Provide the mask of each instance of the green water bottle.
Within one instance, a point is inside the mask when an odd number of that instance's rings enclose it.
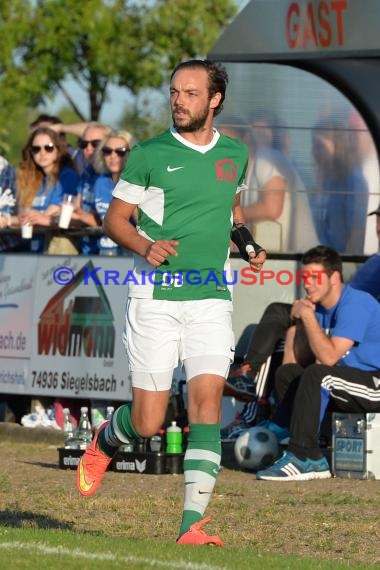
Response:
[[[182,432],[181,428],[177,426],[176,421],[172,421],[170,426],[166,429],[166,453],[171,454],[182,453]]]

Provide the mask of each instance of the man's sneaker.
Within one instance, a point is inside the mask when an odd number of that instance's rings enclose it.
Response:
[[[109,423],[107,420],[99,429],[92,442],[81,458],[77,468],[77,476],[76,483],[78,491],[85,496],[92,496],[98,488],[112,458],[109,457],[100,451],[97,445],[99,433],[105,429]]]
[[[249,374],[252,370],[250,365],[246,363],[241,366],[237,369],[229,374],[224,389],[224,396],[232,396],[244,401],[251,401],[256,399],[256,386],[251,374]]]
[[[279,444],[282,445],[289,445],[290,433],[288,429],[280,426],[271,420],[267,419],[260,422],[257,425],[266,429],[270,431],[275,434]]]
[[[258,471],[256,474],[256,479],[272,481],[297,481],[317,479],[326,479],[331,477],[331,475],[327,461],[324,457],[317,460],[307,459],[303,461],[290,452],[284,452],[281,458],[276,461],[272,466],[264,470]]]
[[[197,522],[190,526],[190,529],[177,539],[177,544],[192,545],[204,545],[225,546],[219,536],[215,535],[207,535],[202,527],[211,520],[212,516],[209,516],[200,521]]]
[[[230,371],[229,378],[230,379],[235,378],[241,376],[247,376],[248,373],[252,371],[251,365],[247,363],[243,363],[242,365],[232,371]]]
[[[224,441],[230,441],[235,440],[243,433],[252,427],[247,424],[243,422],[239,422],[239,423],[232,425],[229,426],[225,428],[221,429],[221,440]]]

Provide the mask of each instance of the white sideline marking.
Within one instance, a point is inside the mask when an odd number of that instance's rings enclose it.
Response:
[[[100,560],[127,563],[137,563],[144,564],[148,567],[155,568],[162,568],[167,569],[172,568],[175,570],[228,570],[224,567],[218,566],[213,566],[203,563],[196,563],[181,561],[171,562],[149,558],[145,558],[134,556],[118,556],[112,553],[106,552],[93,553],[84,551],[79,549],[70,549],[59,546],[53,547],[40,542],[35,543],[9,542],[0,542],[0,549],[7,550],[17,550],[21,549],[32,552],[37,551],[42,554],[51,555],[68,556],[72,558],[81,558],[91,560]]]

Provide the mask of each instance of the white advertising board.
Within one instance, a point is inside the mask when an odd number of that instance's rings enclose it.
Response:
[[[3,255],[0,259],[0,393],[23,394],[27,392],[30,358],[32,350],[32,320],[34,296],[34,286],[37,263],[37,258],[32,256],[18,256],[16,261],[14,257]]]
[[[81,256],[64,259],[50,256],[39,259],[36,293],[33,310],[33,344],[29,380],[29,392],[38,395],[66,397],[115,400],[131,400],[131,390],[127,359],[122,341],[127,290],[127,285],[122,285],[123,275],[132,269],[132,258],[88,257]],[[117,272],[120,276],[120,281],[115,276]]]
[[[28,393],[30,359],[6,358],[0,358],[0,393],[13,394],[18,394],[23,395]]]
[[[0,259],[0,357],[29,358],[32,350],[32,333],[31,329],[35,280],[37,264],[37,258],[33,256],[22,256],[16,257],[2,255]]]

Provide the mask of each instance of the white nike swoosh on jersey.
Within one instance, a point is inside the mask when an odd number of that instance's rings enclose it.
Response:
[[[174,167],[167,166],[167,172],[173,172],[184,168],[184,166]]]
[[[380,385],[380,378],[378,378],[374,376],[372,378],[375,385],[375,388],[378,389]]]

